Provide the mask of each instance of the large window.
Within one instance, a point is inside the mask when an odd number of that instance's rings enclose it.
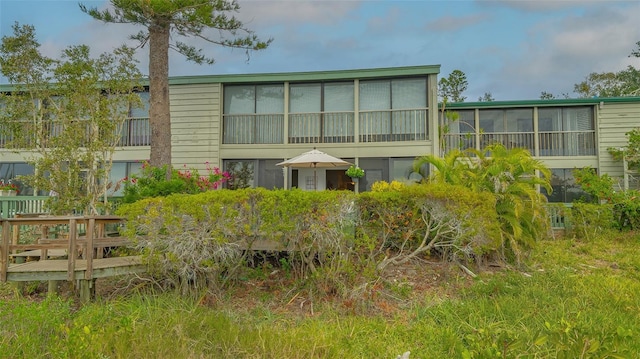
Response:
[[[109,190],[108,195],[117,197],[123,195],[124,188],[123,181],[126,178],[130,177],[135,174],[138,174],[142,172],[142,167],[143,163],[139,161],[134,162],[113,162],[108,182]]]
[[[29,196],[34,195],[34,189],[28,186],[19,179],[19,176],[24,175],[31,175],[34,173],[34,169],[32,165],[25,163],[0,163],[0,180],[4,183],[11,183],[15,184],[18,188],[18,195],[27,195]]]
[[[464,150],[470,148],[476,148],[475,110],[463,110],[453,111],[446,111],[445,120],[445,129],[443,135],[443,142],[441,145],[447,152],[455,149]]]
[[[580,107],[563,107],[541,108],[538,111],[538,121],[540,152],[540,156],[575,156],[596,155],[594,115],[593,107],[587,106]]]
[[[552,169],[552,177],[551,179],[552,193],[548,193],[545,188],[541,188],[541,193],[545,195],[550,203],[570,203],[579,200],[584,200],[588,201],[591,199],[589,195],[581,189],[580,185],[577,184],[573,175],[573,169]]]
[[[282,160],[276,160],[262,159],[258,160],[244,159],[232,160],[224,160],[223,163],[224,170],[229,172],[233,178],[225,186],[230,189],[238,189],[254,187],[262,187],[268,189],[284,188],[284,177],[283,168],[276,165]]]
[[[402,157],[398,158],[360,158],[358,162],[359,166],[365,171],[365,176],[358,181],[359,191],[369,191],[374,182],[385,181],[390,182],[395,180],[401,182],[414,181],[418,181],[422,179],[422,175],[418,173],[413,173],[413,167],[414,157]],[[428,175],[428,164],[421,169],[422,174]]]
[[[479,127],[482,132],[481,139],[481,147],[496,143],[500,143],[509,148],[525,148],[534,154],[533,117],[533,108],[525,109],[481,109],[479,112]]]
[[[314,83],[290,84],[289,123],[289,143],[338,143],[353,142],[354,130],[354,87],[352,82],[340,82],[336,83]]]
[[[426,78],[411,78],[409,79],[400,79],[365,81],[360,81],[359,96],[359,106],[360,116],[359,121],[361,142],[411,141],[416,140],[423,140],[427,138],[427,83]]]
[[[284,84],[270,84],[266,85],[244,85],[224,86],[224,106],[223,139],[224,144],[270,144],[283,143],[284,103]]]
[[[150,135],[151,133],[149,123],[149,101],[150,95],[148,91],[138,93],[141,99],[142,105],[141,107],[135,107],[131,106],[129,109],[129,118],[127,119],[123,128],[121,142],[123,146],[146,146],[150,145]]]

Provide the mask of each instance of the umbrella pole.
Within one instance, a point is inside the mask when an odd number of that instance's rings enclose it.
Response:
[[[314,162],[313,164],[314,172],[314,191],[317,191],[317,178],[316,169],[317,163]]]

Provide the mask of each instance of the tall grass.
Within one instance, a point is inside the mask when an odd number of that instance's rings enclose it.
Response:
[[[232,296],[221,298],[214,307],[202,305],[200,300],[182,298],[174,294],[138,295],[76,307],[73,302],[56,298],[33,301],[12,294],[5,285],[2,292],[11,299],[0,302],[0,358],[308,358],[393,358],[409,349],[413,358],[640,358],[640,257],[636,255],[640,236],[615,234],[603,236],[592,241],[562,240],[541,242],[532,255],[526,269],[483,272],[466,286],[446,287],[422,293],[423,297],[403,304],[403,310],[354,312],[334,301],[317,301],[313,313],[288,311],[267,301],[256,300],[250,308],[240,308]]]

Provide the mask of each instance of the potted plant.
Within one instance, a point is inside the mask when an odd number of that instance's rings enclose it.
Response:
[[[359,167],[354,165],[352,165],[345,171],[346,175],[350,177],[354,180],[361,178],[365,175],[365,171]]]
[[[16,196],[19,191],[17,186],[10,182],[6,183],[5,184],[4,181],[0,182],[0,196]]]

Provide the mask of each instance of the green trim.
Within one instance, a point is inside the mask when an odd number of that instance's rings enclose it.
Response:
[[[170,85],[199,84],[214,83],[263,83],[286,82],[320,81],[329,80],[346,80],[409,76],[438,74],[440,70],[440,65],[427,65],[421,66],[382,68],[308,72],[276,73],[216,75],[194,76],[172,77],[169,80]]]
[[[186,76],[172,77],[169,78],[169,85],[176,85],[226,83],[263,83],[286,82],[321,81],[332,80],[345,80],[400,77],[422,75],[437,75],[440,71],[440,65],[424,65],[420,66],[395,67],[383,68],[361,69],[306,72],[276,73],[240,74],[210,75]],[[0,92],[10,92],[15,90],[15,86],[8,84],[0,84]],[[144,86],[148,86],[150,80],[144,79],[140,82]]]
[[[535,100],[501,101],[473,102],[467,102],[449,103],[446,105],[446,109],[463,109],[486,108],[529,107],[560,106],[598,105],[600,102],[607,103],[640,103],[640,97],[614,97],[612,98],[581,98],[573,99]],[[442,103],[439,103],[439,108],[442,108]]]

